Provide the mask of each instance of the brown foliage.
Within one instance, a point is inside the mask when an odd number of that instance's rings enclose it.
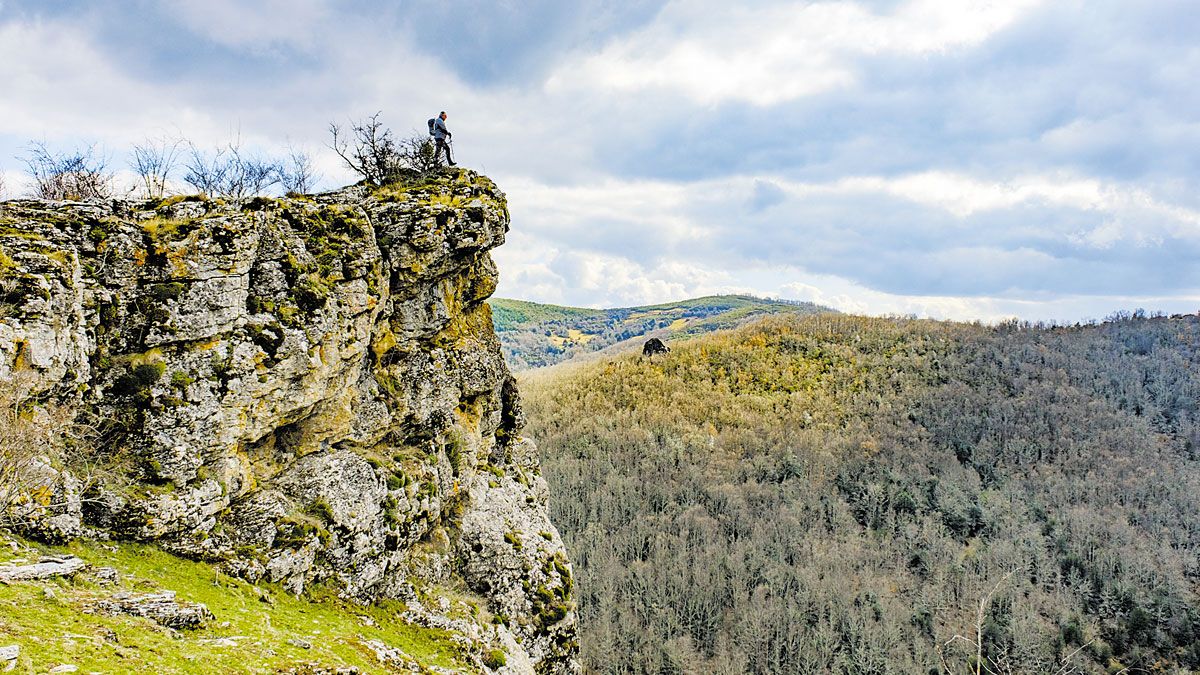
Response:
[[[66,453],[66,445],[73,428],[72,415],[66,407],[54,405],[44,406],[36,404],[28,395],[28,389],[16,382],[0,388],[0,523],[11,525],[25,506],[34,503],[44,507],[52,507],[50,489],[43,481],[44,472],[38,466],[42,461],[61,463]]]
[[[19,376],[7,382],[0,382],[0,526],[20,526],[27,518],[57,512],[64,507],[56,493],[54,476],[56,472],[65,472],[78,481],[78,488],[82,494],[101,483],[120,487],[128,484],[128,468],[116,452],[99,450],[108,444],[96,425],[82,419],[78,406],[43,400],[33,394],[29,382]]]
[[[1117,664],[1200,667],[1200,600],[1193,590],[1200,568],[1200,450],[1200,319],[1131,317],[1098,326],[1056,327],[975,325],[823,315],[767,320],[746,329],[673,343],[673,352],[656,363],[629,356],[528,374],[524,379],[528,433],[540,443],[554,517],[575,560],[584,657],[597,672],[929,672],[945,663],[955,672],[1092,672]]]

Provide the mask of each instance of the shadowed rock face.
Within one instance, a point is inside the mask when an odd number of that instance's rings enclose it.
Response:
[[[545,672],[573,671],[576,648],[569,562],[546,510],[547,493],[533,444],[521,437],[523,418],[514,382],[502,359],[486,300],[496,287],[497,271],[488,251],[503,243],[509,220],[504,196],[488,178],[462,170],[410,187],[350,188],[311,197],[223,201],[176,197],[160,203],[10,201],[0,207],[0,381],[13,381],[43,397],[69,401],[104,430],[99,455],[127,457],[135,478],[133,486],[92,488],[73,518],[50,512],[32,530],[63,539],[91,529],[126,538],[152,540],[183,555],[222,560],[240,576],[282,582],[294,592],[323,581],[364,602],[391,596],[421,607],[418,595],[438,586],[466,586],[508,625],[452,627],[490,645],[506,645],[515,659]]]

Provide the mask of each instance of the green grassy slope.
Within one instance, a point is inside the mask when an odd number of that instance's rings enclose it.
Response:
[[[833,310],[809,303],[766,299],[740,295],[705,297],[671,303],[636,307],[594,310],[496,298],[489,301],[492,307],[494,324],[511,368],[521,370],[563,362],[579,355],[597,351],[622,341],[653,333],[666,337],[697,334],[737,326],[756,317],[782,313],[806,314]]]
[[[15,644],[21,648],[18,672],[43,673],[59,665],[76,665],[79,672],[226,673],[328,672],[353,667],[364,673],[390,672],[364,642],[375,639],[404,652],[421,665],[471,671],[448,632],[411,625],[400,618],[405,606],[395,601],[365,607],[344,602],[321,590],[297,599],[273,583],[254,585],[219,573],[210,565],[177,558],[149,545],[78,541],[66,547],[35,546],[9,537],[0,547],[2,563],[16,557],[35,561],[39,553],[75,554],[95,566],[112,566],[121,574],[119,583],[103,586],[85,572],[73,578],[0,585],[0,646]],[[148,593],[175,590],[180,601],[205,603],[216,618],[204,629],[176,631],[162,627],[150,619],[89,612],[96,601],[119,591]]]
[[[1047,329],[826,315],[769,318],[750,326],[677,343],[671,355],[653,362],[630,355],[562,365],[521,375],[531,436],[538,440],[552,496],[552,512],[575,562],[585,663],[596,672],[907,673],[976,672],[974,640],[982,643],[983,673],[1193,672],[1200,668],[1200,318],[1127,320],[1089,327]]]

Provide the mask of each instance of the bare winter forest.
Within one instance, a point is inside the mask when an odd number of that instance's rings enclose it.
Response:
[[[585,664],[598,672],[679,673],[1016,673],[1189,672],[1200,667],[1200,324],[1196,316],[1148,318],[1137,312],[1094,326],[1046,328],[1011,323],[995,326],[827,315],[768,319],[744,329],[676,342],[672,354],[655,362],[630,356],[527,374],[524,385],[531,435],[541,443],[554,512],[576,564]]]

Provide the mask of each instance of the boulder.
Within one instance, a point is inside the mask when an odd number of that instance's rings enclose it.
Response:
[[[81,559],[74,556],[62,556],[60,557],[43,557],[38,563],[21,565],[0,565],[0,582],[28,581],[59,577],[70,577],[85,569],[88,565]]]
[[[206,606],[200,603],[181,602],[177,600],[173,591],[163,591],[158,593],[144,594],[139,595],[123,592],[114,594],[111,598],[98,601],[95,606],[96,610],[109,614],[125,614],[149,618],[166,627],[182,630],[201,628],[214,618]]]

